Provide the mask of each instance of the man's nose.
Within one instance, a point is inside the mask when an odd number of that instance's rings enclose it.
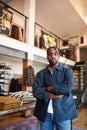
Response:
[[[55,57],[55,54],[52,54],[52,57]]]

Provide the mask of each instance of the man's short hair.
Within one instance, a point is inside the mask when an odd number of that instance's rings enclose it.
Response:
[[[50,50],[53,48],[56,52],[56,53],[60,54],[58,53],[60,52],[58,47],[54,46],[50,46],[52,47],[47,48],[47,55],[48,55]]]

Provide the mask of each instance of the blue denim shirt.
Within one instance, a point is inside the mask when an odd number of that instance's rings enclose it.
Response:
[[[77,117],[77,112],[74,100],[73,99],[71,91],[72,91],[74,81],[73,78],[73,73],[72,69],[68,68],[66,68],[61,64],[59,64],[57,68],[53,71],[53,73],[52,75],[49,69],[49,67],[47,67],[44,69],[38,72],[33,86],[33,94],[36,99],[37,97],[37,100],[35,108],[34,114],[39,120],[44,121],[45,119],[45,118],[47,111],[49,100],[49,98],[48,98],[50,94],[49,92],[43,90],[42,87],[53,86],[54,88],[54,93],[57,95],[63,94],[64,96],[62,98],[52,99],[53,108],[53,112],[55,120],[60,121],[72,119]]]

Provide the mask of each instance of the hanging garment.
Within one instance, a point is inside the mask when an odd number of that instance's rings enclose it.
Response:
[[[22,89],[22,79],[16,78],[12,78],[10,85],[9,92],[15,92],[23,90]]]
[[[34,70],[32,66],[30,64],[25,70],[25,81],[24,79],[25,86],[31,87],[33,85],[35,77],[34,74]]]

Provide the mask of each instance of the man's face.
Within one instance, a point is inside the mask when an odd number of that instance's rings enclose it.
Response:
[[[47,58],[51,66],[52,65],[53,66],[57,64],[59,59],[59,53],[53,48],[51,48],[48,53]]]

